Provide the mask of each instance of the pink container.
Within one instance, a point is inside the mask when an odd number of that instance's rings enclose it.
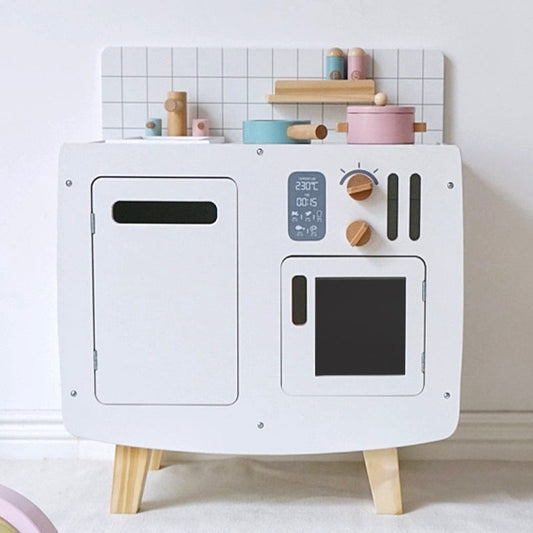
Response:
[[[402,106],[348,106],[347,111],[347,143],[352,144],[414,144],[414,131],[425,131],[425,123],[414,123],[415,108]]]
[[[196,118],[198,119],[193,119],[192,124],[192,136],[209,136],[209,120],[204,118]]]
[[[353,48],[349,50],[347,61],[347,79],[351,80],[362,79],[366,79],[366,55],[364,50],[360,48]]]

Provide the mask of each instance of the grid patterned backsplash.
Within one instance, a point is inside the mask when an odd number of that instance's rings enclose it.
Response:
[[[346,121],[346,104],[267,104],[265,97],[273,92],[274,81],[278,79],[323,79],[326,49],[212,48],[112,47],[108,47],[102,52],[102,85],[103,133],[105,139],[118,139],[143,135],[146,117],[163,118],[163,135],[166,135],[166,112],[163,105],[168,90],[187,91],[189,135],[193,118],[209,118],[212,136],[224,135],[226,142],[242,142],[242,121],[250,119],[308,119],[314,122],[326,124],[330,132],[325,140],[315,142],[346,143],[346,134],[334,132],[336,123]],[[443,142],[443,117],[444,59],[441,51],[427,50],[366,49],[367,55],[366,77],[375,79],[377,91],[386,92],[390,104],[415,106],[415,120],[427,122],[427,132],[415,135],[417,143],[436,144]]]

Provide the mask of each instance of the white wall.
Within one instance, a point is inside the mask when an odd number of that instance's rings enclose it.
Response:
[[[370,1],[336,0],[223,0],[79,1],[3,0],[0,4],[0,68],[1,84],[0,173],[2,186],[0,196],[0,410],[60,409],[57,338],[56,333],[56,170],[59,145],[66,140],[91,140],[101,136],[99,63],[101,50],[107,45],[218,46],[361,46],[380,48],[433,48],[442,50],[447,58],[445,141],[462,147],[465,181],[466,298],[463,405],[464,410],[533,410],[533,266],[533,148],[531,93],[533,89],[532,38],[533,5],[529,2],[465,0]]]

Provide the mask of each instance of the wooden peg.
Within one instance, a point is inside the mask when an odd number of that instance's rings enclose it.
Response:
[[[427,130],[427,126],[425,122],[415,122],[414,125],[414,132],[426,132]]]
[[[347,133],[348,131],[348,123],[346,122],[340,122],[336,124],[336,131],[338,132]]]
[[[321,140],[325,138],[328,134],[328,130],[326,126],[322,124],[317,125],[313,124],[298,124],[287,127],[287,136],[294,140],[309,140],[316,139]]]
[[[167,98],[164,104],[164,107],[167,112],[167,118],[168,136],[187,136],[187,93],[180,91],[169,91],[167,94]]]

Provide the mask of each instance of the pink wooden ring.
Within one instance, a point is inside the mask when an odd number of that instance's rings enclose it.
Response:
[[[6,522],[16,530],[22,533],[58,533],[58,531],[43,512],[34,504],[29,500],[20,494],[4,486],[0,486],[0,518]]]

